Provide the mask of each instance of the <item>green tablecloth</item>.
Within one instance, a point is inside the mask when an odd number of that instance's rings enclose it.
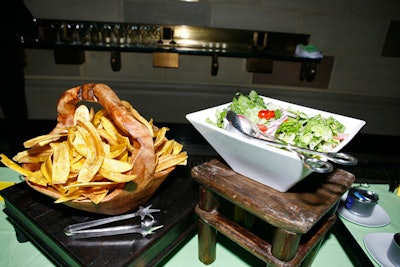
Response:
[[[19,243],[16,238],[16,234],[12,224],[8,221],[5,213],[0,212],[0,266],[17,266],[21,267],[28,266],[55,266],[49,259],[47,259],[31,242]],[[366,251],[363,241],[363,237],[368,233],[385,232],[393,233],[400,232],[400,197],[388,191],[389,186],[384,184],[372,184],[370,189],[374,191],[380,195],[379,205],[388,213],[391,218],[391,224],[381,227],[366,227],[357,225],[343,219],[344,223],[362,248]],[[322,245],[314,261],[313,266],[336,267],[336,266],[347,267],[354,266],[350,260],[334,235],[329,235]],[[164,265],[173,267],[182,266],[188,266],[189,262],[192,267],[200,266],[205,267],[198,259],[197,236],[195,236],[172,256]],[[242,260],[237,252],[217,243],[217,258],[215,262],[208,266],[229,266],[234,267],[249,266],[249,262]],[[0,168],[0,181],[7,181],[20,182],[19,175],[13,171],[7,168]],[[0,204],[3,210],[4,206],[3,200]],[[369,258],[374,262],[373,257]]]

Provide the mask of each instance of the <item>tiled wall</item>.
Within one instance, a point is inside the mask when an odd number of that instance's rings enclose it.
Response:
[[[246,60],[238,58],[220,58],[218,76],[211,76],[211,58],[198,56],[181,56],[179,69],[152,68],[152,54],[122,53],[122,70],[116,73],[110,69],[110,52],[85,52],[86,62],[81,65],[55,65],[52,50],[27,50],[28,65],[26,69],[28,103],[31,119],[55,119],[55,104],[61,91],[84,82],[104,82],[110,84],[122,98],[129,100],[146,117],[152,117],[157,121],[186,122],[184,115],[189,112],[229,101],[236,91],[247,91],[253,88],[265,95],[366,120],[367,124],[361,132],[376,134],[400,135],[400,126],[392,121],[400,115],[400,58],[380,56],[390,20],[400,20],[400,2],[391,0],[343,0],[327,1],[309,0],[305,1],[281,0],[203,0],[198,3],[183,3],[176,0],[24,0],[36,18],[167,24],[180,24],[226,28],[311,34],[310,42],[323,50],[324,54],[334,58],[325,88],[314,87],[310,84],[283,84],[264,76],[271,84],[253,83],[253,74],[246,71]]]

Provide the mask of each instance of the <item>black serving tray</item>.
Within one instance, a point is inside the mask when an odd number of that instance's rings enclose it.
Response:
[[[137,234],[131,234],[83,239],[75,239],[65,236],[63,229],[68,225],[76,223],[105,217],[104,215],[94,214],[73,209],[61,204],[55,204],[52,199],[33,190],[24,181],[0,191],[0,195],[5,199],[5,207],[4,211],[15,227],[20,242],[31,241],[52,261],[58,266],[153,266],[157,264],[174,250],[192,237],[196,231],[196,218],[194,210],[198,197],[198,187],[190,175],[190,167],[178,166],[169,176],[149,201],[142,206],[153,205],[151,207],[162,211],[153,214],[157,221],[156,225],[165,225],[154,233],[143,238]],[[127,225],[140,222],[140,218],[135,218],[118,223]]]

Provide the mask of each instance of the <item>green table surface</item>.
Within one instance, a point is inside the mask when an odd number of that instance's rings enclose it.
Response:
[[[38,266],[42,267],[51,266],[55,265],[30,242],[19,243],[16,237],[16,233],[12,224],[7,220],[7,216],[4,212],[0,212],[0,266],[17,266],[21,267],[28,266]],[[389,214],[391,221],[388,225],[381,227],[364,227],[342,219],[345,225],[349,230],[362,248],[366,251],[363,241],[363,237],[367,234],[371,233],[386,232],[391,233],[400,232],[400,198],[395,194],[388,191],[389,187],[387,184],[371,184],[369,189],[374,191],[380,195],[379,205]],[[338,241],[335,236],[331,234],[326,239],[322,245],[313,263],[313,266],[335,267],[338,266],[345,267],[353,265]],[[198,260],[198,252],[197,234],[172,255],[161,265],[170,267],[189,266],[193,267],[200,266],[206,266]],[[241,248],[236,248],[233,250],[231,246],[227,246],[218,242],[217,247],[216,261],[209,266],[228,266],[232,267],[249,266],[253,266],[248,260],[242,259],[242,253],[238,252]],[[0,181],[10,182],[20,182],[21,180],[17,173],[7,168],[0,167]],[[367,252],[366,252],[375,265],[379,266]],[[3,199],[0,203],[2,209],[5,207]]]

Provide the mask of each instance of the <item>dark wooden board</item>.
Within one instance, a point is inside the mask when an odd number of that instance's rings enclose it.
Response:
[[[76,210],[61,204],[54,204],[52,199],[33,190],[24,182],[0,191],[0,195],[5,199],[5,212],[15,227],[18,235],[22,234],[35,245],[58,266],[151,266],[155,265],[164,258],[176,247],[196,233],[196,219],[194,211],[198,196],[198,188],[196,183],[191,179],[189,167],[180,166],[174,170],[152,198],[144,206],[152,204],[152,208],[160,209],[162,211],[153,214],[157,221],[156,225],[164,225],[164,227],[156,231],[154,235],[149,235],[144,238],[137,234],[129,234],[114,236],[83,239],[73,239],[64,235],[63,228],[71,224],[105,217],[106,216]],[[140,222],[140,218],[134,218],[119,223],[126,225]]]

